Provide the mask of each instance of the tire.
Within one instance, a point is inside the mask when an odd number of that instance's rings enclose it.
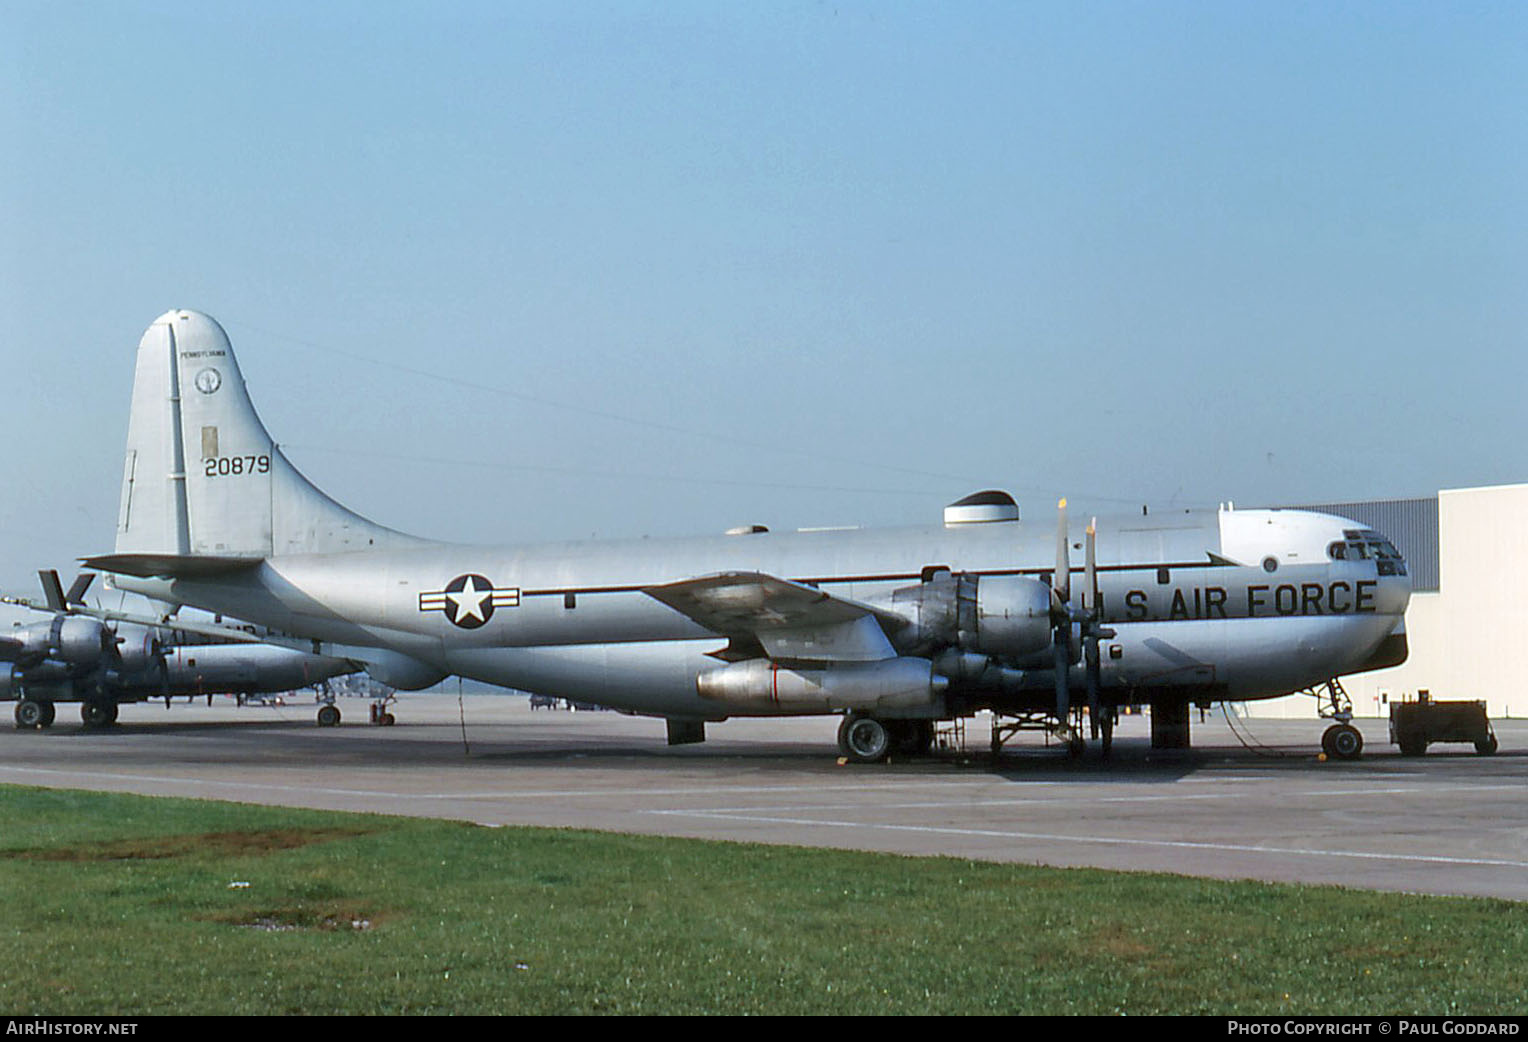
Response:
[[[1477,754],[1482,755],[1491,755],[1495,754],[1498,748],[1498,741],[1495,735],[1490,735],[1484,740],[1474,743]]]
[[[318,726],[325,727],[337,726],[340,722],[341,716],[339,709],[330,703],[320,707],[317,716]]]
[[[839,743],[841,751],[851,761],[861,763],[873,763],[882,761],[887,757],[891,746],[891,735],[885,723],[872,716],[846,716],[839,730]]]
[[[88,728],[99,728],[108,726],[115,722],[117,715],[116,704],[87,701],[81,704],[81,716],[84,726]]]
[[[49,705],[28,699],[24,699],[17,702],[14,711],[15,725],[17,729],[41,729],[47,725],[48,711]]]
[[[1342,725],[1330,730],[1332,751],[1337,758],[1345,760],[1358,760],[1361,756],[1363,745],[1362,735],[1358,730],[1350,725]]]
[[[1424,755],[1428,744],[1424,741],[1413,739],[1409,739],[1398,743],[1402,756],[1415,757]]]

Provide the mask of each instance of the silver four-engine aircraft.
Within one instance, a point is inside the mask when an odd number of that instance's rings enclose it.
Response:
[[[313,685],[360,668],[356,663],[262,642],[257,634],[232,626],[138,616],[132,613],[91,608],[82,600],[93,576],[80,576],[66,593],[54,571],[41,571],[45,604],[10,597],[0,598],[0,700],[15,700],[14,721],[19,729],[42,729],[54,724],[58,702],[79,702],[85,727],[107,726],[117,720],[120,705],[158,698],[285,691]]]
[[[1006,493],[980,492],[946,508],[942,523],[901,529],[770,532],[754,526],[710,537],[487,547],[428,541],[377,525],[333,501],[303,477],[273,442],[252,405],[226,333],[205,314],[176,309],[155,320],[139,344],[115,553],[85,559],[123,588],[245,619],[309,639],[313,651],[362,662],[383,683],[415,690],[452,675],[668,719],[670,742],[701,741],[705,722],[736,716],[844,714],[839,742],[846,756],[863,762],[927,748],[935,723],[983,710],[1045,722],[1080,753],[1084,709],[1106,744],[1119,706],[1150,704],[1155,741],[1186,740],[1189,704],[1277,697],[1345,674],[1397,664],[1407,655],[1402,618],[1411,591],[1404,560],[1381,535],[1350,519],[1299,511],[1222,509],[1100,519],[1078,531],[1062,506],[1056,518],[1026,523]]]

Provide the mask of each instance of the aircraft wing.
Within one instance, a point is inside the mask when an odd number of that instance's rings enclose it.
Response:
[[[834,596],[808,585],[760,573],[734,572],[644,588],[643,592],[729,640],[730,645],[715,656],[731,661],[763,654],[774,660],[795,662],[874,661],[897,656],[886,634],[886,628],[905,625],[906,620],[859,603]]]

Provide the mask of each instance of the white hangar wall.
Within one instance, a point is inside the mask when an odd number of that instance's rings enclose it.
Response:
[[[1484,700],[1491,718],[1528,717],[1528,585],[1528,484],[1439,491],[1437,498],[1436,583],[1411,565],[1414,554],[1421,565],[1431,550],[1426,524],[1393,533],[1364,515],[1353,518],[1373,524],[1401,548],[1419,588],[1414,591],[1405,617],[1410,657],[1399,667],[1341,678],[1359,717],[1387,717],[1390,700],[1414,699],[1420,689],[1440,700]],[[1250,716],[1314,719],[1317,702],[1306,695],[1246,704]],[[1325,504],[1318,508],[1349,516],[1381,513],[1396,504]]]

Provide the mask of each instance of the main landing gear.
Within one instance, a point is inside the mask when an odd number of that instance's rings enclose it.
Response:
[[[84,726],[89,729],[108,727],[116,722],[118,717],[118,705],[114,702],[96,702],[87,700],[81,704],[81,715]]]
[[[341,712],[336,703],[335,695],[325,685],[319,689],[318,697],[321,704],[317,714],[317,724],[321,727],[329,727],[338,726],[341,720]],[[379,726],[393,726],[397,720],[387,707],[397,700],[390,691],[387,695],[374,698],[371,702],[369,709],[370,723]]]
[[[843,756],[851,762],[862,763],[881,762],[893,754],[912,757],[925,755],[932,746],[934,735],[934,721],[923,719],[896,719],[886,720],[862,714],[845,715],[838,732],[838,743]]]
[[[54,702],[24,698],[17,702],[14,711],[15,726],[18,730],[35,729],[45,729],[54,723],[56,712]]]

